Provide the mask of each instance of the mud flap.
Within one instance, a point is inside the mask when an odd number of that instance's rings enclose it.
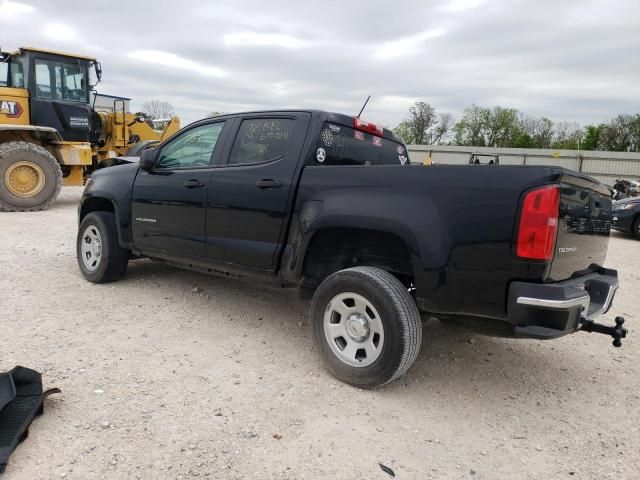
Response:
[[[43,393],[41,374],[32,369],[16,366],[13,370],[0,374],[0,474],[4,472],[10,455],[21,441],[28,437],[28,429],[35,416],[43,414],[43,402],[48,395],[61,392],[56,387]]]

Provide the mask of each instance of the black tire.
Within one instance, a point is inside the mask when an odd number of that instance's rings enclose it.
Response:
[[[118,244],[115,214],[111,212],[96,211],[88,214],[82,221],[78,231],[76,248],[78,265],[85,279],[93,283],[106,283],[118,280],[125,274],[129,256],[129,252]],[[88,237],[95,234],[97,230],[101,246],[101,252],[92,270],[83,259],[83,241],[86,245]]]
[[[395,380],[404,374],[414,362],[418,354],[422,337],[422,327],[421,318],[415,302],[405,286],[395,277],[382,269],[371,267],[356,267],[339,271],[326,278],[320,285],[314,295],[310,311],[310,321],[314,342],[328,370],[339,380],[361,388],[374,388]],[[344,292],[354,293],[365,298],[372,305],[379,315],[384,331],[384,340],[377,358],[369,366],[352,366],[341,359],[333,350],[332,341],[325,334],[325,312],[329,312],[332,300]]]
[[[60,165],[51,153],[37,144],[23,141],[6,142],[0,145],[0,211],[34,211],[47,209],[56,199],[60,192],[62,184],[62,171]],[[44,184],[40,191],[31,196],[22,196],[12,193],[5,180],[8,169],[18,162],[29,162],[36,165],[44,173]]]
[[[638,241],[639,239],[640,241],[640,216],[638,216],[635,220],[632,227],[632,233]]]

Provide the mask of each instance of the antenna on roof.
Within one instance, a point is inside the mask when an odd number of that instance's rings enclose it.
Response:
[[[356,117],[356,118],[360,118],[360,117],[366,106],[371,96],[369,95],[364,103],[364,104],[361,109],[359,113]]]

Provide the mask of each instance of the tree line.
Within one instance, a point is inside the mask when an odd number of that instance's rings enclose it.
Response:
[[[640,152],[640,115],[620,114],[605,123],[582,126],[575,122],[559,121],[555,122],[546,117],[535,117],[511,108],[500,106],[484,107],[473,104],[465,109],[457,123],[451,113],[438,113],[434,107],[425,102],[416,102],[409,110],[409,116],[392,130],[408,144],[435,144],[464,146],[588,150]]]

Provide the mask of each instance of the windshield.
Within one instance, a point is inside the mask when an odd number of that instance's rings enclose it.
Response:
[[[80,63],[41,60],[37,59],[35,63],[36,89],[36,96],[40,98],[62,100],[87,103],[88,101],[88,91],[86,79],[86,67]]]
[[[341,125],[325,122],[318,140],[312,164],[345,165],[403,165],[408,163],[408,156],[404,145],[394,141],[369,134],[365,132]]]

